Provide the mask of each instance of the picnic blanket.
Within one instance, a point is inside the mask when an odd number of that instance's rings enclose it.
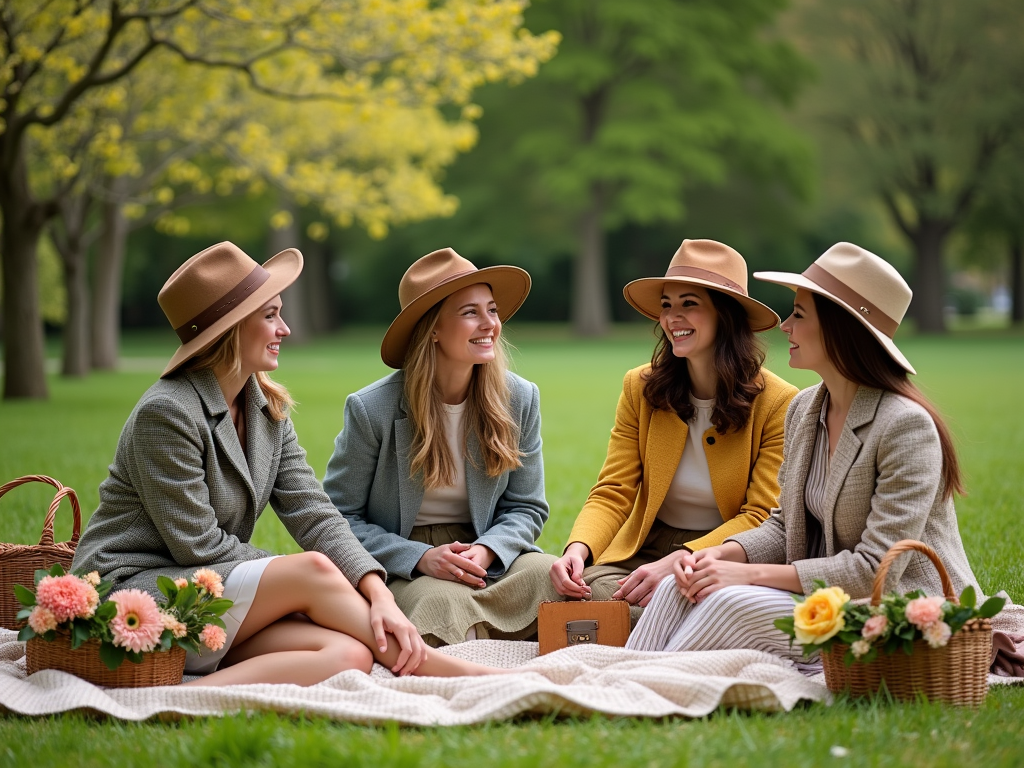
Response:
[[[530,714],[550,713],[656,717],[674,716],[701,717],[721,707],[766,711],[788,711],[802,701],[824,701],[830,697],[823,684],[800,674],[790,662],[754,650],[677,653],[646,653],[602,646],[578,646],[537,657],[537,643],[487,640],[462,643],[443,649],[452,655],[497,667],[514,668],[515,673],[484,677],[450,678],[396,677],[378,664],[370,675],[355,671],[343,672],[318,685],[307,687],[263,684],[214,688],[173,686],[156,688],[101,689],[66,673],[46,669],[26,678],[23,646],[12,631],[0,630],[0,710],[26,715],[46,715],[74,710],[96,712],[126,720],[143,720],[160,715],[208,716],[250,711],[301,713],[366,724],[392,722],[415,726],[472,724]]]

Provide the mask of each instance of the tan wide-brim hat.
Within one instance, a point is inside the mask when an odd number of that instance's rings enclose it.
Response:
[[[224,334],[294,282],[302,270],[303,257],[297,249],[287,249],[270,258],[261,266],[233,243],[226,241],[210,247],[191,257],[168,278],[158,295],[158,302],[182,343],[160,376],[164,378],[211,345]]]
[[[831,247],[817,259],[801,274],[782,272],[755,272],[755,279],[787,286],[793,289],[802,288],[830,299],[858,319],[879,342],[890,356],[909,373],[916,374],[915,369],[894,343],[894,336],[911,303],[912,291],[897,270],[879,256],[851,243],[841,242]]]
[[[747,265],[742,256],[734,249],[717,241],[703,239],[687,240],[683,241],[674,255],[664,276],[643,278],[632,281],[623,288],[623,296],[635,309],[648,318],[659,321],[662,310],[662,298],[665,282],[676,282],[700,286],[718,291],[734,298],[741,304],[746,312],[751,329],[756,332],[769,330],[777,326],[780,320],[777,314],[767,306],[749,296],[747,288]]]
[[[423,256],[411,265],[402,278],[399,287],[400,312],[385,334],[381,347],[381,357],[387,366],[398,369],[403,365],[413,330],[419,321],[430,308],[450,295],[467,286],[484,283],[489,285],[498,309],[499,317],[503,323],[516,312],[528,295],[531,285],[531,278],[525,270],[514,266],[496,266],[480,269],[450,248],[444,248]]]

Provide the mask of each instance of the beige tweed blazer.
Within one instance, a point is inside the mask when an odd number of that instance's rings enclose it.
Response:
[[[879,562],[891,545],[902,539],[919,539],[934,548],[944,564],[958,593],[968,585],[978,586],[961,541],[953,502],[943,498],[942,459],[937,430],[927,411],[909,399],[882,390],[860,387],[856,394],[831,461],[826,490],[823,527],[827,556],[807,560],[804,491],[812,458],[819,416],[826,389],[820,384],[800,392],[791,403],[786,415],[784,459],[780,472],[780,505],[763,525],[730,538],[743,546],[749,562],[794,564],[805,593],[813,592],[815,579],[843,588],[853,599],[869,597]],[[928,595],[941,595],[940,579],[931,563],[922,554],[903,555],[890,570],[886,591],[923,589]]]
[[[249,543],[259,514],[270,504],[290,534],[305,551],[316,550],[328,556],[354,585],[372,570],[387,577],[381,565],[367,553],[322,489],[299,444],[290,418],[275,421],[267,411],[267,401],[253,376],[246,385],[246,447],[243,451],[219,385],[211,369],[179,372],[154,384],[141,398],[123,428],[108,478],[100,486],[100,505],[87,524],[73,562],[74,569],[95,570],[121,587],[136,587],[155,593],[157,576],[186,577],[199,567],[211,567],[225,577],[240,562],[269,556]]]

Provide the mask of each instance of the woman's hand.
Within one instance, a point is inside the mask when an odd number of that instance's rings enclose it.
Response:
[[[453,542],[453,543],[431,548],[424,553],[417,564],[416,569],[425,575],[440,579],[458,581],[476,587],[485,587],[483,578],[486,574],[486,569],[467,556],[474,546],[490,552],[486,547]],[[495,556],[491,552],[491,560]]]
[[[705,550],[701,550],[680,562],[680,566],[675,572],[677,585],[681,593],[692,603],[698,603],[711,593],[728,586],[750,585],[754,583],[755,569],[748,563],[722,558],[722,549],[714,547]],[[686,573],[688,567],[692,573]]]
[[[583,580],[582,576],[586,559],[590,554],[589,548],[580,542],[572,542],[567,547],[564,554],[552,564],[549,573],[554,588],[558,594],[573,599],[589,599],[591,595],[591,589]]]
[[[657,586],[665,578],[673,574],[673,565],[690,553],[686,550],[680,550],[651,563],[639,567],[626,577],[618,580],[620,587],[612,596],[613,599],[622,599],[631,604],[646,607],[650,601]]]
[[[379,648],[384,653],[387,649],[386,632],[393,635],[401,650],[397,660],[391,671],[398,676],[414,673],[427,656],[427,647],[417,629],[398,607],[393,598],[380,596],[370,602],[370,623]]]
[[[482,568],[486,572],[496,557],[495,553],[485,545],[477,543],[470,546],[467,550],[462,553],[463,557],[475,563]]]

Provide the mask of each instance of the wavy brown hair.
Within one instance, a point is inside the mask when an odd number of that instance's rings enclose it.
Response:
[[[766,355],[750,327],[746,311],[738,301],[719,291],[708,288],[707,292],[718,315],[718,322],[713,363],[717,380],[714,405],[711,420],[719,434],[740,429],[749,419],[755,398],[765,387],[760,371]],[[653,409],[673,411],[686,422],[695,415],[695,408],[690,401],[691,382],[685,358],[675,357],[672,345],[660,324],[656,328],[658,342],[653,354],[650,371],[644,374],[644,397]]]
[[[949,500],[956,493],[964,496],[965,488],[963,478],[952,435],[937,409],[909,379],[907,371],[895,361],[866,327],[841,306],[829,299],[812,292],[819,321],[824,348],[828,359],[842,376],[859,385],[891,392],[907,398],[924,408],[934,422],[939,437],[943,460],[942,476],[944,485],[943,498]]]
[[[412,473],[422,472],[424,488],[430,489],[454,485],[457,472],[456,461],[462,458],[452,456],[445,434],[446,416],[440,391],[436,383],[436,352],[432,337],[444,300],[431,307],[414,328],[403,366],[405,374],[404,390],[414,428],[410,467]],[[499,335],[494,346],[495,360],[474,366],[467,403],[466,418],[466,433],[473,431],[481,449],[487,475],[493,478],[522,466],[519,446],[520,428],[511,413],[511,394],[508,383],[507,351],[503,333]]]
[[[213,369],[224,367],[231,373],[236,374],[241,371],[241,322],[234,326],[211,345],[190,360],[185,366],[186,370]],[[287,389],[281,384],[272,380],[266,372],[261,371],[254,374],[257,382],[268,403],[268,409],[272,418],[276,421],[282,420],[288,416],[295,403]]]

